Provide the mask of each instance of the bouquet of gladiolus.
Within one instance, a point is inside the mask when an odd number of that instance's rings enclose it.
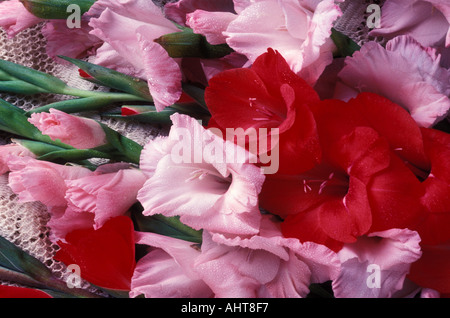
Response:
[[[450,294],[450,23],[450,4],[444,0],[388,0],[371,5],[371,40],[360,44],[334,27],[343,14],[342,4],[358,0],[183,0],[177,1],[123,0],[12,0],[0,2],[0,25],[10,37],[41,22],[48,55],[61,64],[75,65],[81,78],[108,89],[101,91],[76,88],[53,75],[5,60],[0,60],[0,92],[15,94],[55,94],[69,97],[28,111],[0,99],[0,129],[13,137],[0,148],[0,170],[21,202],[41,202],[49,212],[49,240],[59,247],[53,258],[68,268],[67,280],[60,279],[44,264],[4,238],[0,238],[0,279],[20,285],[0,285],[0,296],[59,297],[256,298],[333,297],[337,298],[444,297]],[[169,128],[143,145],[88,115],[93,112],[105,118]],[[89,283],[96,291],[81,287],[80,281]]]

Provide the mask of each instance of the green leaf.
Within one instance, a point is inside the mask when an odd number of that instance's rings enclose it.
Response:
[[[175,58],[191,57],[208,59],[221,58],[233,52],[233,50],[226,44],[213,45],[208,42],[206,38],[202,35],[194,33],[192,29],[184,28],[181,32],[176,32],[164,35],[154,40],[156,42],[162,46],[168,53],[170,57]]]
[[[36,86],[48,92],[59,93],[63,93],[65,88],[68,86],[60,79],[49,74],[35,70],[31,68],[18,64],[8,61],[0,59],[0,70],[19,80],[23,81]]]
[[[44,112],[48,112],[52,108],[69,113],[83,112],[86,111],[97,110],[110,104],[116,100],[112,95],[111,97],[105,96],[94,96],[92,97],[87,97],[71,99],[56,102],[48,104],[44,106],[38,107],[34,109],[29,111],[28,114]]]
[[[147,82],[137,78],[129,76],[111,69],[80,60],[63,56],[58,56],[61,58],[77,66],[89,75],[99,83],[103,84],[105,86],[125,92],[142,98],[148,101],[154,101],[150,94]]]
[[[80,8],[80,14],[86,13],[95,2],[95,0],[79,0],[75,1],[71,0],[20,0],[27,10],[31,13],[37,17],[44,19],[66,19],[72,14],[72,10],[68,12],[68,6],[72,4],[77,4]]]
[[[331,38],[333,41],[337,48],[335,53],[334,54],[335,57],[343,57],[352,56],[354,52],[358,51],[360,50],[360,46],[349,37],[340,32],[333,28],[332,27],[332,31]]]
[[[32,84],[27,83],[19,80],[11,80],[7,81],[0,81],[0,91],[3,92],[17,94],[28,95],[32,95],[40,93],[47,93],[47,91],[43,89]]]
[[[38,281],[52,277],[52,273],[42,262],[30,255],[25,252],[14,244],[4,238],[0,236],[0,266],[13,271],[25,274]]]
[[[205,89],[190,83],[182,83],[182,87],[183,91],[197,102],[205,111],[209,112],[205,99]]]
[[[145,216],[139,211],[134,211],[133,217],[134,217],[137,227],[139,231],[155,233],[191,242],[196,243],[202,243],[202,231],[195,230],[188,226],[184,224],[180,221],[179,217],[166,217],[162,215],[158,214],[151,216]]]
[[[116,150],[115,154],[115,158],[137,164],[139,164],[140,160],[140,155],[142,151],[143,147],[134,141],[122,135],[116,131],[103,124],[101,124],[106,134],[107,144],[108,147],[112,147]],[[95,149],[102,151],[101,150],[105,147],[101,146]]]

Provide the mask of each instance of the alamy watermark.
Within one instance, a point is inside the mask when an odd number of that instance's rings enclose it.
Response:
[[[366,280],[366,284],[368,288],[381,288],[381,269],[379,265],[375,264],[370,264],[367,268],[366,272],[370,273]]]
[[[82,283],[81,276],[81,270],[79,266],[75,264],[70,264],[67,268],[67,272],[71,273],[67,276],[67,277],[65,281],[68,288],[81,288],[81,281]]]
[[[366,13],[370,13],[370,14],[367,19],[366,22],[367,27],[371,29],[376,28],[380,28],[381,26],[381,9],[379,5],[375,4],[370,4],[366,9]]]
[[[70,4],[67,8],[66,11],[67,13],[71,13],[66,20],[66,24],[69,29],[80,28],[81,28],[81,9],[79,5],[74,4]]]
[[[244,130],[243,128],[225,128],[225,136],[219,128],[208,128],[209,133],[196,130],[192,133],[190,129],[182,127],[172,127],[169,137],[175,143],[171,151],[171,158],[173,162],[177,164],[185,163],[202,163],[206,161],[217,164],[226,163],[226,164],[259,163],[264,174],[273,174],[277,172],[279,168],[279,128],[261,128],[257,129],[252,127]],[[226,140],[230,143],[221,142],[217,142],[218,139]],[[234,143],[236,146],[229,146]]]

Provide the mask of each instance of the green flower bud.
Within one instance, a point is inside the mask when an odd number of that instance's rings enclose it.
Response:
[[[207,42],[206,38],[202,35],[193,33],[192,29],[184,28],[182,32],[177,32],[164,35],[154,40],[164,48],[172,58],[194,57],[201,58],[221,58],[233,52],[233,50],[226,44],[213,45]]]

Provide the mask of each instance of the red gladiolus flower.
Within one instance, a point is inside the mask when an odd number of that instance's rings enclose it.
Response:
[[[324,244],[335,250],[339,250],[343,243],[353,242],[360,236],[370,232],[381,231],[393,228],[414,228],[424,216],[424,209],[419,202],[424,193],[423,185],[409,167],[415,167],[425,171],[429,166],[420,129],[407,112],[399,106],[380,96],[369,93],[364,93],[347,103],[336,100],[325,100],[312,107],[316,123],[323,156],[323,161],[312,170],[293,176],[276,175],[267,177],[260,196],[262,206],[269,211],[280,215],[284,220],[282,227],[284,235],[298,238],[302,241],[312,241]]]
[[[80,267],[80,274],[82,278],[97,286],[117,290],[129,290],[131,285],[131,278],[134,273],[135,264],[134,230],[132,220],[125,216],[121,216],[110,219],[102,227],[97,230],[91,229],[85,229],[75,230],[71,232],[65,237],[66,243],[59,241],[58,244],[61,248],[56,254],[54,258],[68,265],[75,264]]]
[[[241,129],[249,136],[246,147],[249,151],[255,153],[254,148],[248,145],[252,139],[251,133],[255,132],[258,139],[258,146],[262,145],[261,139],[265,137],[269,147],[259,147],[256,152],[260,155],[268,154],[276,145],[271,143],[271,137],[268,137],[274,128],[278,129],[279,147],[279,160],[278,173],[298,173],[310,169],[320,161],[320,148],[314,118],[309,105],[320,101],[317,93],[302,79],[292,72],[285,60],[279,53],[269,48],[267,53],[261,55],[254,63],[250,69],[246,68],[233,69],[222,72],[211,79],[205,93],[205,99],[212,116],[209,126],[221,129],[226,135],[226,129]]]

